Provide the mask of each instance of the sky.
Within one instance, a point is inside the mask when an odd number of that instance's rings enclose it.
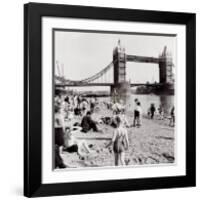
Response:
[[[121,44],[125,49],[126,54],[143,56],[158,57],[162,52],[165,46],[167,46],[167,51],[171,53],[173,58],[173,63],[176,64],[176,36],[166,36],[138,34],[131,34],[105,33],[95,32],[91,33],[87,32],[79,32],[59,30],[60,31],[55,31],[55,67],[57,62],[60,66],[60,74],[64,74],[65,78],[73,80],[81,80],[89,77],[95,74],[100,71],[109,64],[112,60],[113,53],[113,49],[117,46],[118,41],[120,38]],[[141,83],[159,81],[159,70],[157,64],[142,63],[132,62],[126,62],[126,79],[131,81],[133,83]],[[111,69],[106,78],[108,82],[113,82],[113,72]],[[55,72],[58,76],[59,72],[57,66]],[[63,65],[63,71],[62,73],[61,67]]]

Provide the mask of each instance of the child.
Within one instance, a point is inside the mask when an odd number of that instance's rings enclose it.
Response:
[[[159,116],[159,120],[163,120],[164,118],[164,111],[162,105],[160,105],[158,109]]]
[[[115,162],[115,166],[124,165],[125,165],[125,152],[128,148],[129,144],[127,132],[127,130],[122,126],[120,117],[118,116],[117,115],[116,120],[117,128],[115,128],[113,136],[111,141],[106,147],[110,146],[112,143],[113,147]]]

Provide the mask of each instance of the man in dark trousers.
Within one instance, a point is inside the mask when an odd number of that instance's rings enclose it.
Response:
[[[138,101],[137,97],[134,101],[134,114],[133,125],[135,128],[137,120],[137,119],[139,116],[139,112],[137,110],[137,105]]]
[[[93,121],[91,117],[91,113],[89,110],[83,118],[81,123],[82,131],[83,132],[87,133],[88,131],[92,129],[93,131],[98,132],[98,129],[96,124],[94,120]]]
[[[151,119],[155,118],[154,117],[154,116],[156,109],[154,104],[152,103],[150,107]]]
[[[65,128],[64,117],[61,112],[61,108],[57,106],[55,106],[55,115],[54,119],[55,133],[55,168],[65,168],[67,167],[64,163],[62,158],[60,154],[60,151],[64,144],[64,132]]]

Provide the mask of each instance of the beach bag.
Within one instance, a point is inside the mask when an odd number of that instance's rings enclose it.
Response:
[[[125,151],[126,147],[125,135],[119,135],[121,136],[117,136],[114,142],[113,149],[114,152],[116,153],[120,153],[124,151]]]

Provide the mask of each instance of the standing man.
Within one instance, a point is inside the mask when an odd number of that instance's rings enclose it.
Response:
[[[138,100],[136,108],[137,112],[136,121],[137,122],[136,125],[138,129],[141,125],[142,111],[141,104]]]
[[[133,125],[135,128],[137,120],[139,116],[139,111],[138,113],[137,107],[138,99],[136,99],[138,98],[134,99],[134,116]]]
[[[55,106],[55,116],[54,120],[55,134],[55,168],[66,168],[66,165],[64,163],[62,158],[60,154],[61,152],[61,148],[63,147],[64,143],[64,133],[65,129],[64,116],[62,112],[61,113],[61,108],[59,106]]]
[[[152,103],[150,107],[151,117],[152,120],[154,117],[154,116],[156,109],[154,103]]]
[[[169,126],[170,126],[174,127],[175,125],[175,114],[174,109],[175,111],[174,105],[171,109],[170,115],[171,115]]]

